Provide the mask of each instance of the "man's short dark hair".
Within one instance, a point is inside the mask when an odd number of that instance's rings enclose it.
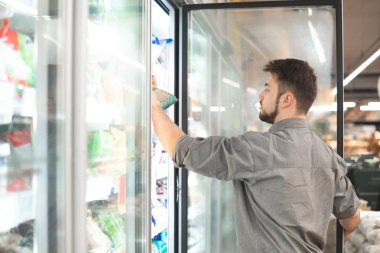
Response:
[[[302,61],[297,59],[279,59],[270,61],[265,65],[263,70],[266,72],[269,72],[276,77],[279,83],[279,94],[288,91],[292,92],[296,98],[297,102],[297,109],[298,111],[306,114],[309,110],[315,99],[317,94],[317,90],[316,77],[313,70],[306,61]]]

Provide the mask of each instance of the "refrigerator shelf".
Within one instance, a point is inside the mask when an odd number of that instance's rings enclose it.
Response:
[[[0,226],[0,233],[9,231],[11,228],[15,227],[21,223],[25,222],[32,219],[35,217],[33,205],[33,191],[22,191],[24,192],[12,193],[8,193],[5,195],[0,196],[0,206],[4,208],[0,208],[0,217],[6,217],[6,219],[2,219]]]
[[[124,162],[128,161],[126,160],[131,161],[133,157],[134,160],[134,158],[133,156],[129,156],[125,154],[126,155],[112,155],[100,157],[97,157],[93,159],[87,159],[92,163],[96,163],[113,162]]]

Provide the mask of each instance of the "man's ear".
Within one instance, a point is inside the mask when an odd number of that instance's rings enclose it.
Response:
[[[284,92],[283,99],[282,107],[285,108],[286,108],[294,104],[295,102],[295,98],[294,94],[293,94],[290,92],[286,92],[285,94]]]

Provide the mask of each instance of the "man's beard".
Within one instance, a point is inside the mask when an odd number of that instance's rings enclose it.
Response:
[[[273,124],[275,119],[278,114],[278,105],[276,102],[276,106],[274,111],[270,113],[265,113],[262,109],[260,112],[259,117],[261,121],[271,124]]]
[[[271,124],[273,124],[275,119],[276,118],[278,114],[278,110],[279,102],[280,98],[283,93],[281,93],[277,96],[276,100],[275,109],[272,113],[268,113],[270,114],[264,112],[263,109],[261,102],[260,102],[262,110],[260,112],[259,117],[261,121]]]

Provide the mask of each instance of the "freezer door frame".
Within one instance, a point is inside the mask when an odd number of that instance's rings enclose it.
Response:
[[[198,4],[184,4],[180,9],[180,57],[179,61],[180,69],[179,83],[180,119],[180,125],[184,132],[188,133],[187,105],[188,89],[187,77],[188,73],[188,21],[189,13],[194,10],[221,9],[265,8],[282,7],[286,7],[331,6],[335,8],[336,12],[335,20],[336,46],[336,75],[337,93],[336,97],[337,101],[337,153],[343,157],[343,132],[344,126],[343,103],[344,99],[343,95],[343,18],[342,14],[343,4],[342,0],[295,0],[293,1],[276,1],[254,2],[240,2],[220,3]],[[178,213],[179,218],[178,223],[179,239],[178,244],[179,252],[183,253],[187,253],[188,236],[187,232],[188,224],[188,173],[186,169],[180,168],[178,174],[180,185]],[[343,229],[338,221],[337,223],[336,244],[336,253],[342,253],[344,248]]]

